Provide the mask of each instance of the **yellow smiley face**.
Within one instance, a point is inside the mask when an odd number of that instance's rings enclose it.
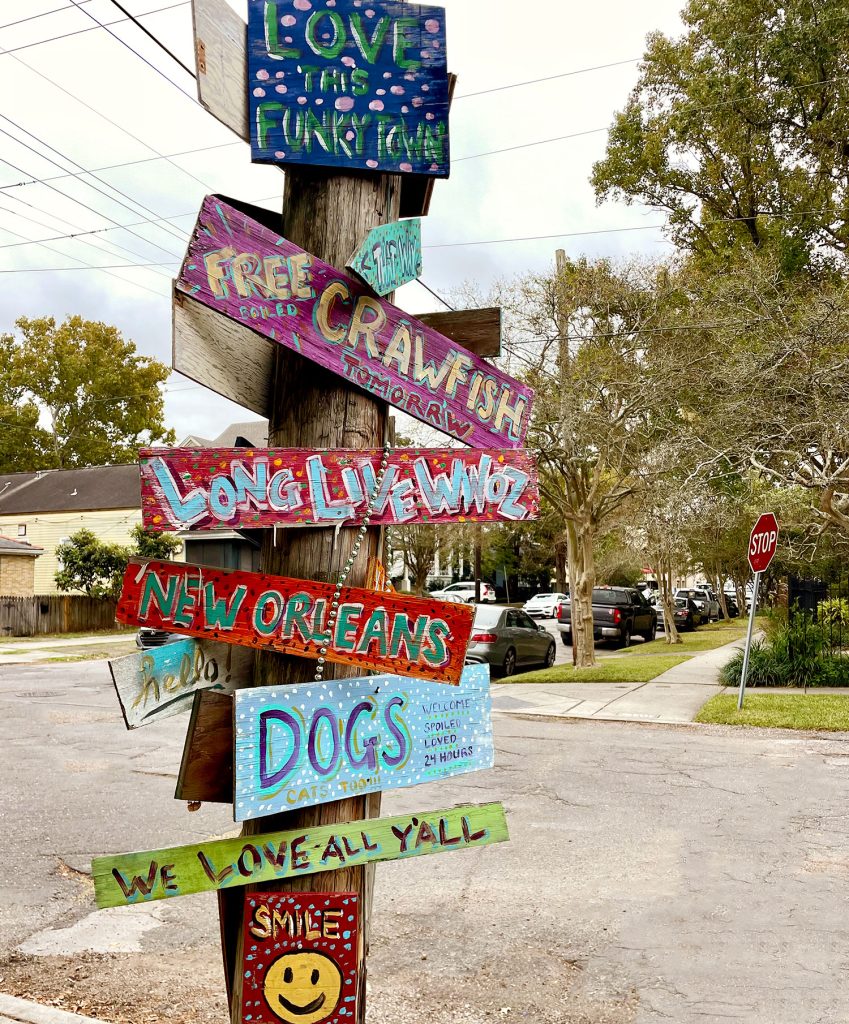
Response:
[[[293,951],[283,955],[272,964],[267,972],[264,984],[264,994],[270,1008],[274,1014],[287,1024],[317,1024],[333,1014],[341,996],[343,979],[339,966],[327,955],[314,951]]]

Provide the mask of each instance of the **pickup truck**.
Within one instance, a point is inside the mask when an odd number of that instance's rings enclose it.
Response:
[[[632,635],[639,635],[649,642],[655,638],[657,630],[657,614],[637,588],[615,587],[596,587],[592,593],[593,631],[595,640],[616,639],[625,647],[630,646]],[[564,602],[559,606],[558,627],[564,645],[571,645],[571,603]]]

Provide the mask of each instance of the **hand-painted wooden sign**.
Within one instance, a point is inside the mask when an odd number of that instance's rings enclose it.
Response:
[[[183,375],[266,418],[271,416],[271,385],[274,375],[275,343],[239,322],[219,316],[217,312],[175,290],[172,306],[172,366]],[[446,313],[415,314],[416,318],[456,343],[480,356],[491,357],[500,355],[501,334],[500,309],[464,310]],[[239,366],[239,374],[232,373],[234,364]]]
[[[421,231],[421,221],[417,218],[384,224],[372,229],[358,250],[347,263],[347,267],[352,270],[379,295],[384,296],[407,283],[415,280],[422,274]]]
[[[252,676],[253,656],[250,651],[226,644],[186,639],[110,661],[109,666],[127,728],[137,728],[190,709],[194,693],[201,689],[213,689],[230,694],[238,685],[246,685]]]
[[[95,858],[91,861],[97,907],[103,908],[148,902],[178,896],[288,878],[367,864],[460,850],[508,841],[509,836],[503,807],[499,802],[337,824],[222,840],[211,840],[197,845]]]
[[[143,449],[139,453],[144,528],[156,531],[210,530],[226,525],[232,528],[256,528],[274,526],[324,526],[361,520],[373,495],[383,453],[379,450],[222,449]],[[539,503],[536,468],[534,457],[525,450],[397,449],[390,453],[384,478],[370,517],[371,524],[438,523],[507,521],[516,522],[538,518]]]
[[[449,98],[444,9],[389,0],[335,0],[325,5],[304,0],[248,0],[248,70],[252,161],[257,162],[327,166],[343,169],[447,177],[450,169],[448,120]]]
[[[533,391],[387,302],[372,295],[354,279],[305,252],[254,218],[264,213],[251,206],[251,217],[215,195],[205,198],[176,287],[201,303],[299,353],[373,395],[473,447],[520,448],[528,428]]]
[[[241,1008],[241,1024],[352,1024],[356,1019],[358,965],[360,953],[359,898],[356,893],[285,893],[264,892],[245,895],[242,961],[243,984]]]
[[[235,819],[240,821],[371,792],[407,787],[491,767],[494,762],[488,665],[465,667],[459,688],[450,691],[436,683],[390,675],[239,690],[235,695]]]
[[[331,584],[181,563],[132,559],[127,566],[116,614],[118,621],[172,630],[192,636],[360,666],[458,684],[472,627],[473,610],[471,606],[342,586],[337,608],[331,608],[335,587]],[[326,631],[332,622],[331,641],[325,646]]]

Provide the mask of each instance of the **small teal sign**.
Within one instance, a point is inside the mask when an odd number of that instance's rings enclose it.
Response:
[[[492,767],[493,757],[489,668],[485,664],[465,667],[458,687],[394,675],[384,675],[313,683],[236,690],[235,696],[235,819],[241,821],[372,792],[406,787]]]
[[[421,223],[419,217],[378,226],[371,230],[358,250],[351,258],[347,265],[380,296],[384,296],[405,284],[418,278],[422,274]]]

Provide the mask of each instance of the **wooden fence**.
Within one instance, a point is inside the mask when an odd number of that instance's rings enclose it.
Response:
[[[108,630],[118,629],[115,618],[116,601],[73,595],[37,595],[30,597],[12,597],[0,596],[0,638],[14,636],[28,636]]]

